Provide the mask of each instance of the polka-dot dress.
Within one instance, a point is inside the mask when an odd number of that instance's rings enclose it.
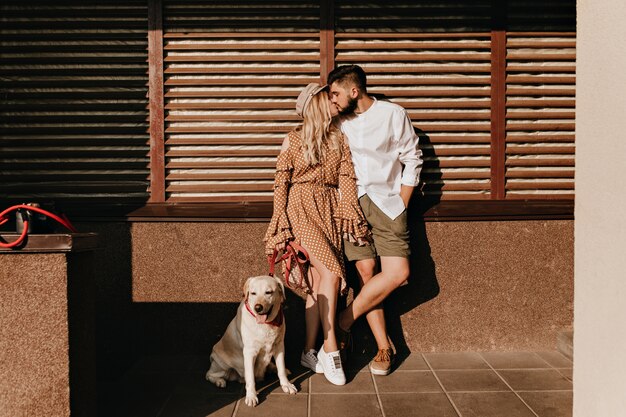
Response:
[[[274,199],[274,212],[265,236],[266,254],[271,254],[276,244],[292,239],[303,246],[326,266],[332,272],[338,275],[341,279],[340,289],[343,294],[347,291],[343,258],[343,235],[347,234],[354,238],[365,238],[370,234],[367,224],[358,202],[354,170],[349,147],[344,139],[341,152],[327,148],[324,161],[312,166],[305,163],[303,155],[301,138],[298,129],[288,133],[289,147],[278,156],[275,176]]]

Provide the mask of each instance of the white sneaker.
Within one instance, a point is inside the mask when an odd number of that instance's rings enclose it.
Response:
[[[318,360],[317,356],[318,352],[312,349],[307,352],[302,352],[301,357],[301,365],[317,373],[324,373],[322,366]]]
[[[339,351],[327,353],[324,351],[324,347],[322,345],[317,356],[319,362],[322,366],[323,372],[328,381],[335,385],[345,385],[346,379],[342,366],[340,355]]]

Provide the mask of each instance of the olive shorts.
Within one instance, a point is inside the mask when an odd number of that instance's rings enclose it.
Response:
[[[407,211],[402,212],[398,217],[392,220],[370,200],[366,194],[359,198],[359,203],[368,222],[372,232],[373,242],[366,246],[357,246],[350,242],[344,239],[344,251],[347,258],[351,261],[376,258],[378,256],[391,256],[408,258],[410,254],[408,225],[407,220]]]

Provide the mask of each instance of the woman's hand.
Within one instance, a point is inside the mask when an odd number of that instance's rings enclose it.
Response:
[[[285,250],[287,244],[288,243],[284,241],[282,242],[277,243],[275,247],[276,251],[280,252]]]

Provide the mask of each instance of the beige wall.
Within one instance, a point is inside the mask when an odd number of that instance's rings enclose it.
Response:
[[[574,380],[574,417],[598,417],[625,416],[626,406],[626,304],[626,190],[623,184],[626,171],[626,31],[626,3],[622,0],[578,0],[576,146],[575,276]]]

